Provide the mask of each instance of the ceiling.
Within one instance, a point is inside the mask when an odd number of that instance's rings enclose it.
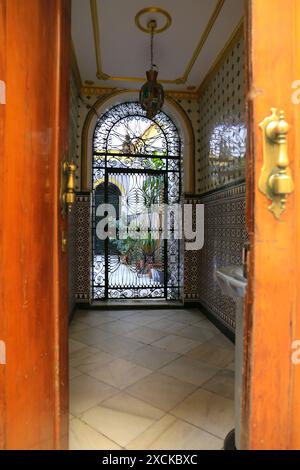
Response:
[[[145,80],[145,72],[150,66],[150,36],[139,29],[135,23],[135,16],[141,9],[153,6],[146,0],[72,0],[72,37],[75,56],[83,86],[137,89]],[[155,6],[164,9],[170,14],[172,21],[171,26],[165,31],[154,36],[154,60],[159,70],[159,79],[167,90],[190,91],[197,90],[220,53],[242,20],[244,0],[156,0]],[[146,22],[154,17],[150,12],[144,18]]]

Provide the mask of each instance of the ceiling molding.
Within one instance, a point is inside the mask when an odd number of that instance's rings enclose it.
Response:
[[[222,50],[221,50],[213,64],[209,70],[207,74],[200,85],[196,93],[199,98],[204,92],[207,85],[213,78],[222,64],[226,58],[229,52],[238,40],[242,37],[244,30],[244,17],[239,23],[231,35],[229,39]]]
[[[100,39],[99,18],[98,11],[97,0],[90,0],[90,5],[93,29],[95,47],[96,63],[96,69],[97,67],[96,75],[99,80],[106,80],[130,82],[145,82],[145,77],[137,77],[111,76],[104,72],[102,68]],[[225,0],[219,0],[209,20],[205,29],[189,62],[182,76],[175,79],[164,79],[160,80],[160,83],[181,85],[186,83],[190,73],[203,48],[210,33],[223,7]]]
[[[108,95],[115,92],[134,92],[139,93],[139,89],[114,88],[113,87],[91,86],[86,86],[82,85],[80,89],[80,95],[83,96],[98,96],[96,97]],[[195,91],[166,90],[165,95],[174,99],[183,99],[198,100],[199,97],[197,92]]]
[[[238,40],[242,37],[244,29],[244,19],[242,19],[237,26],[222,50],[221,50],[213,64],[197,90],[198,91],[191,91],[167,90],[165,91],[166,95],[174,99],[182,99],[199,100],[207,85],[212,79],[232,48]],[[121,88],[90,85],[81,85],[80,90],[80,96],[104,96],[115,92],[130,91],[125,88]],[[131,92],[139,92],[139,89],[135,89]]]
[[[155,35],[165,31],[170,27],[172,23],[172,19],[170,14],[166,11],[161,8],[157,7],[146,7],[141,10],[136,14],[135,19],[135,23],[138,28],[142,31],[146,33]],[[142,25],[141,20],[142,16],[148,13],[155,13],[163,17],[165,21],[164,25],[160,27],[157,26],[157,21],[158,20],[154,19],[148,22],[146,26]]]
[[[186,68],[183,76],[184,82],[185,83],[186,82],[191,71],[206,42],[211,31],[224,5],[225,1],[226,0],[219,0],[215,9],[201,37],[197,46],[189,63]]]

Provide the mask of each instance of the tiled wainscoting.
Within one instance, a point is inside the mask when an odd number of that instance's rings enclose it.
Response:
[[[186,196],[185,203],[204,204],[205,208],[204,241],[204,248],[200,251],[184,251],[184,302],[200,302],[203,306],[233,332],[235,327],[235,304],[231,299],[223,295],[215,280],[215,268],[231,264],[242,264],[242,251],[243,245],[247,238],[245,219],[245,184],[243,183],[226,189],[220,190],[208,195],[202,195]],[[90,303],[91,226],[90,193],[78,193],[74,213],[75,224],[74,245],[74,261],[72,266],[74,286],[73,290],[77,303]],[[195,220],[193,229],[195,230]]]
[[[73,276],[74,282],[74,286],[73,290],[76,302],[81,303],[90,303],[90,284],[91,258],[92,260],[91,251],[91,209],[90,192],[77,193],[74,211],[75,225],[75,234],[74,232],[75,244],[74,255],[72,268],[74,272]]]
[[[242,264],[242,252],[244,243],[247,239],[245,216],[245,184],[241,183],[226,189],[220,190],[207,195],[187,197],[185,201],[195,204],[204,204],[205,208],[204,233],[204,248],[200,251],[186,251],[185,256],[185,301],[199,302],[213,315],[233,332],[235,328],[235,304],[233,300],[223,295],[215,279],[215,270],[221,266]]]
[[[70,327],[70,409],[71,413],[70,430],[70,449],[112,450],[117,449],[176,449],[221,450],[225,436],[234,426],[234,403],[233,399],[234,381],[234,346],[197,309],[157,310],[90,311],[86,310],[77,311]]]
[[[68,252],[69,274],[69,286],[68,293],[69,303],[68,301],[69,309],[69,317],[72,315],[75,307],[75,271],[73,265],[75,257],[75,242],[76,220],[74,211],[72,211],[68,216]],[[69,125],[69,148],[70,158],[74,160],[76,155],[77,135],[78,100],[78,90],[77,90],[75,77],[72,71],[70,78],[70,103],[69,114],[70,118]]]

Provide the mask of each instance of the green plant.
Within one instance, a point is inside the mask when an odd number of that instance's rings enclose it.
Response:
[[[164,189],[164,184],[163,177],[161,176],[149,176],[144,182],[142,186],[142,191],[143,191],[145,207],[148,208],[155,204],[159,204],[163,198],[161,198],[163,189]]]
[[[153,258],[159,243],[158,239],[154,239],[151,233],[151,216],[149,219],[150,225],[149,230],[145,233],[143,230],[143,236],[139,237],[132,237],[129,232],[126,237],[112,240],[117,249],[121,255],[128,257],[131,263],[142,259],[146,262],[146,258]],[[142,185],[142,189],[144,198],[144,204],[147,209],[150,209],[152,205],[160,203],[163,199],[162,191],[164,190],[164,181],[162,175],[154,175],[152,176],[148,176]],[[130,230],[136,231],[138,233],[142,228],[131,223]],[[160,166],[162,162],[162,160],[158,158],[153,159],[153,165]],[[115,223],[120,230],[119,222]]]

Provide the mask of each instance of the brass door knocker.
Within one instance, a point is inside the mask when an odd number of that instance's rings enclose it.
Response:
[[[268,208],[278,220],[286,207],[287,196],[293,192],[294,186],[289,165],[288,152],[287,137],[290,126],[286,121],[284,111],[279,111],[275,108],[271,108],[272,114],[264,119],[260,124],[263,134],[263,152],[264,162],[259,181],[259,190],[273,202]]]

